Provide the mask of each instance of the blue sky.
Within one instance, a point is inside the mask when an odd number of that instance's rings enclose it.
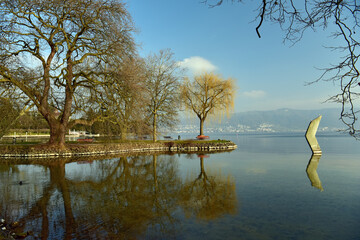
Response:
[[[330,31],[307,32],[301,41],[294,45],[282,43],[284,34],[276,24],[264,23],[260,30],[262,38],[258,38],[255,29],[258,23],[253,21],[256,14],[252,2],[244,4],[233,4],[226,2],[220,7],[212,8],[207,7],[198,0],[129,0],[127,4],[136,26],[139,31],[135,36],[136,41],[140,46],[140,55],[145,56],[163,49],[169,48],[174,52],[176,60],[187,64],[189,68],[189,74],[198,67],[221,74],[225,78],[235,78],[238,89],[236,96],[234,112],[239,112],[255,110],[270,110],[282,108],[307,109],[333,108],[335,104],[323,103],[328,97],[337,93],[339,87],[331,82],[321,82],[308,86],[304,83],[316,80],[322,72],[316,69],[327,67],[338,60],[336,53],[324,48],[323,46],[333,46],[332,38],[328,38]]]

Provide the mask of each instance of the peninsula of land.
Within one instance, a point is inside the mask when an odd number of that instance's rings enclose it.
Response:
[[[115,143],[94,142],[88,143],[84,142],[80,143],[70,143],[66,145],[66,149],[61,150],[41,144],[6,144],[0,145],[0,158],[46,158],[88,156],[139,153],[151,153],[156,152],[171,153],[204,152],[229,151],[237,148],[237,145],[231,141],[225,140],[178,140],[174,141],[160,141],[156,142],[146,141],[130,141]]]

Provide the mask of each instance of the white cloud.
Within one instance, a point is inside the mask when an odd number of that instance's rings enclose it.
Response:
[[[246,97],[253,98],[261,98],[265,96],[266,95],[265,91],[261,90],[253,90],[251,91],[245,92],[242,94]]]
[[[194,57],[186,58],[182,61],[179,62],[180,66],[189,70],[194,74],[199,74],[205,72],[211,72],[216,70],[218,68],[209,61],[201,57],[197,56],[192,56]]]

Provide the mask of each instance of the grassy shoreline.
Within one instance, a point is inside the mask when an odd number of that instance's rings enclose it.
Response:
[[[64,157],[83,156],[104,155],[124,153],[129,153],[168,152],[200,152],[233,150],[237,147],[233,142],[226,140],[204,140],[200,141],[196,140],[185,140],[163,141],[159,141],[155,143],[151,141],[141,140],[143,141],[129,141],[107,142],[82,143],[74,142],[67,142],[66,149],[62,150],[51,148],[45,145],[36,143],[16,144],[0,144],[0,158],[30,158],[53,157]]]

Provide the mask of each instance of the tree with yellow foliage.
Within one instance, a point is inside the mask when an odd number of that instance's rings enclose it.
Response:
[[[203,130],[204,123],[206,119],[209,115],[218,115],[221,117],[224,112],[228,113],[233,107],[234,103],[235,89],[235,85],[234,80],[230,78],[224,79],[220,76],[213,73],[205,73],[194,77],[193,82],[186,78],[181,87],[181,96],[185,109],[192,111],[196,114],[200,121],[200,135],[204,135]]]

